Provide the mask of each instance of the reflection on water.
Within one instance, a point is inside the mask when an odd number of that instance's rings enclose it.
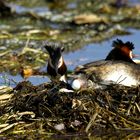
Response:
[[[11,4],[11,6],[16,12],[16,13],[20,14],[25,12],[30,11],[38,13],[43,12],[47,12],[48,10],[49,9],[45,6],[46,7],[43,7],[39,8],[41,7],[29,8],[22,6],[14,4]]]
[[[136,4],[140,3],[140,1],[138,0],[129,0],[130,3],[135,5]]]
[[[131,41],[134,43],[135,47],[134,54],[140,55],[139,41],[140,31],[134,30],[132,30],[130,31],[134,33],[131,35],[121,36],[117,36],[109,40],[103,42],[99,44],[100,43],[92,43],[87,45],[83,48],[77,51],[64,54],[64,58],[68,67],[69,70],[73,70],[76,66],[87,63],[93,61],[97,60],[104,59],[108,53],[111,49],[112,41],[118,38],[123,40],[124,42],[127,41]],[[17,83],[24,80],[20,75],[14,76],[13,76],[6,74],[0,74],[0,85],[10,84],[10,85],[14,87],[16,84]],[[35,85],[42,84],[40,83],[48,82],[50,78],[46,77],[37,76],[33,76],[28,79],[28,80],[32,82]]]
[[[0,74],[0,86],[5,85],[9,86],[9,85],[13,87],[14,87],[20,82],[24,81],[26,79],[23,79],[20,75],[14,76],[9,75],[4,73]],[[49,82],[50,81],[48,77],[46,76],[32,76],[27,79],[28,80],[34,85],[38,85],[42,83]]]
[[[24,4],[19,5],[18,5],[11,3],[10,5],[17,13],[21,13],[29,11],[33,11],[38,13],[43,12],[48,12],[49,11],[48,4],[42,1],[42,3],[40,0],[40,8],[38,5],[36,6],[35,7],[36,3],[34,2],[29,6],[29,5],[28,1],[27,4],[28,8],[21,5],[23,5]],[[66,7],[69,9],[73,9],[77,8],[77,3],[74,1],[70,2],[69,1]],[[140,0],[130,0],[128,1],[130,5],[135,5],[140,3]],[[57,3],[54,4],[58,4],[59,0]],[[22,2],[26,5],[26,1],[25,4],[24,2]],[[54,11],[54,6],[53,9]]]

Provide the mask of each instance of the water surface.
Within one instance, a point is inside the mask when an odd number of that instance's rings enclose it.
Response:
[[[117,38],[120,39],[125,42],[128,41],[133,42],[135,47],[134,52],[134,54],[140,55],[140,49],[139,42],[140,30],[131,30],[132,34],[131,35],[119,36],[113,37],[112,39],[105,41],[104,41],[101,43],[92,43],[85,46],[81,49],[77,51],[68,53],[69,54],[64,54],[64,58],[67,64],[69,70],[72,70],[78,65],[84,64],[92,61],[103,59],[107,56],[108,52],[113,48],[111,48],[112,44],[112,41],[116,40]]]
[[[92,43],[84,46],[83,48],[73,52],[65,53],[64,54],[64,58],[68,67],[68,71],[69,70],[73,71],[76,66],[84,64],[89,62],[98,60],[103,59],[107,56],[108,52],[113,48],[111,48],[112,44],[112,41],[118,38],[119,39],[123,40],[124,42],[126,41],[130,41],[134,43],[135,47],[134,54],[140,55],[140,49],[139,42],[140,30],[132,30],[130,31],[134,34],[122,36],[117,36],[109,40],[105,41],[104,41],[101,43]],[[14,87],[17,83],[22,81],[25,80],[20,75],[14,76],[8,75],[7,73],[4,73],[0,74],[0,85],[6,85],[4,84],[10,85]],[[34,85],[38,85],[42,83],[50,81],[48,80],[50,79],[46,76],[32,76],[27,80],[31,81]],[[46,68],[45,66],[44,71]]]

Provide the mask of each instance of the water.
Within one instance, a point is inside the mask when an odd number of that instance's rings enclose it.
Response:
[[[133,42],[135,47],[134,52],[133,50],[134,54],[140,55],[139,38],[140,34],[140,30],[129,30],[133,33],[131,35],[119,36],[117,36],[109,40],[105,41],[101,43],[95,43],[97,44],[93,43],[89,44],[86,46],[85,46],[81,49],[77,51],[68,53],[69,54],[64,54],[64,58],[67,64],[69,70],[72,70],[78,65],[84,64],[92,61],[103,59],[107,56],[108,52],[113,48],[111,48],[112,44],[112,41],[118,39],[116,38],[120,39],[125,42],[128,41]]]
[[[16,12],[16,13],[20,14],[25,12],[30,11],[38,13],[43,12],[48,12],[48,8],[46,6],[39,8],[41,7],[29,8],[22,6],[14,4],[10,4],[10,5]]]
[[[9,86],[15,87],[18,83],[23,81],[26,80],[19,75],[15,76],[10,75],[7,73],[3,73],[1,74],[0,75],[0,86],[6,85]],[[34,85],[38,85],[42,83],[49,82],[50,81],[48,77],[46,76],[32,76],[27,79],[25,79],[29,81]]]
[[[122,36],[117,36],[109,40],[105,41],[101,43],[92,43],[85,46],[81,49],[77,51],[64,54],[64,58],[66,63],[68,67],[68,70],[74,70],[75,67],[79,65],[80,65],[93,61],[103,59],[107,56],[108,53],[112,48],[111,49],[112,41],[118,38],[119,39],[123,40],[124,42],[126,41],[130,41],[134,43],[135,47],[134,54],[136,54],[140,56],[140,49],[139,42],[140,30],[132,30],[130,31],[134,34]],[[25,80],[20,75],[14,76],[8,75],[7,73],[3,73],[1,74],[0,75],[0,85],[9,85],[13,87],[16,86],[17,83],[22,81]],[[31,77],[26,80],[32,81],[31,82],[35,85],[37,85],[46,82],[50,81],[48,77],[46,76],[31,76]]]

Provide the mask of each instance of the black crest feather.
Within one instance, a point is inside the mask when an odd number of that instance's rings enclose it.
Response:
[[[113,40],[112,47],[120,48],[126,46],[131,50],[135,49],[134,48],[134,44],[133,43],[128,41],[127,41],[125,44],[122,40],[118,39],[114,41]]]
[[[49,54],[53,52],[59,52],[57,51],[63,52],[64,50],[64,49],[63,45],[57,42],[50,42],[46,41],[42,44],[44,44],[44,48],[45,47]]]

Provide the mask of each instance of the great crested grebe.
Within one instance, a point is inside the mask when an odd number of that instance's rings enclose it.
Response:
[[[132,60],[133,56],[132,51],[134,48],[134,47],[133,43],[129,42],[127,42],[125,43],[118,39],[115,42],[114,40],[112,45],[114,48],[110,51],[105,60],[101,60],[89,63],[82,66],[77,67],[74,72],[74,74],[76,78],[72,81],[71,85],[73,89],[79,89],[83,87],[87,87],[88,85],[93,86],[96,84],[94,83],[102,83],[107,84],[112,83],[121,84],[126,86],[130,86],[135,85],[135,86],[140,84],[140,66],[138,65]]]
[[[45,43],[45,46],[44,46],[48,52],[49,56],[48,64],[47,68],[47,72],[50,77],[51,81],[60,81],[67,82],[66,74],[67,72],[67,68],[63,58],[62,53],[64,50],[64,48],[62,47],[58,47],[58,45],[50,42],[51,43]]]

